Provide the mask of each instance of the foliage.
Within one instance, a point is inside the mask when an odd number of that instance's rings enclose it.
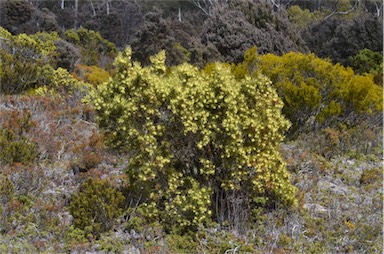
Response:
[[[357,71],[357,73],[361,74],[370,72],[371,70],[375,70],[380,68],[380,65],[383,61],[383,57],[381,53],[377,52],[373,52],[372,50],[366,49],[362,49],[354,56],[350,58],[350,62],[352,67]]]
[[[84,231],[85,235],[89,237],[98,237],[102,233],[112,229],[115,219],[122,214],[121,206],[124,198],[120,192],[113,188],[107,180],[97,180],[89,179],[83,183],[78,192],[73,195],[69,208],[74,220],[74,226]]]
[[[279,94],[284,102],[283,112],[290,120],[293,124],[292,132],[304,127],[334,123],[338,120],[348,120],[351,125],[355,121],[358,115],[377,113],[381,111],[383,107],[382,102],[382,88],[373,82],[372,76],[368,75],[355,75],[351,68],[346,68],[338,64],[334,65],[329,61],[319,58],[312,54],[293,53],[293,52],[280,56],[269,54],[258,56],[254,47],[246,53],[244,63],[232,67],[236,76],[241,77],[246,73],[251,72],[257,73],[261,72],[271,79]]]
[[[38,153],[36,144],[30,142],[27,138],[23,137],[17,140],[13,132],[9,130],[1,130],[0,137],[0,147],[2,151],[0,155],[0,162],[12,164],[16,162],[24,163],[28,163],[34,160]]]
[[[14,186],[12,182],[7,176],[1,175],[0,176],[0,205],[4,205],[6,204],[14,198],[14,194],[15,190]],[[0,211],[0,214],[2,214],[2,211]]]
[[[283,9],[278,15],[269,4],[263,2],[247,1],[230,1],[228,5],[223,4],[214,8],[212,14],[204,23],[202,41],[207,45],[210,43],[214,45],[220,53],[223,60],[236,63],[241,62],[243,56],[246,50],[251,47],[256,45],[261,53],[268,53],[281,54],[292,51],[306,51],[304,43],[295,29],[289,22]]]
[[[149,58],[161,50],[166,50],[168,56],[166,62],[169,66],[191,61],[194,63],[202,64],[208,60],[206,58],[219,53],[217,52],[211,52],[211,49],[203,46],[200,41],[199,35],[194,26],[187,21],[181,23],[168,18],[164,18],[164,14],[160,11],[156,11],[147,13],[144,18],[144,22],[141,28],[135,36],[131,44],[133,51],[133,59],[145,64],[150,64]],[[153,40],[154,36],[157,40]]]
[[[289,7],[288,12],[289,16],[289,20],[296,26],[301,29],[305,28],[310,24],[316,20],[316,14],[307,9],[301,9],[300,6],[296,5],[292,5],[294,6]]]
[[[49,32],[59,31],[59,26],[56,19],[55,15],[47,9],[41,9],[35,7],[31,2],[19,0],[4,0],[0,2],[0,25],[8,30],[14,34],[26,33],[28,34],[40,32],[44,31]]]
[[[367,190],[369,190],[374,189],[379,187],[379,182],[380,184],[383,177],[383,173],[381,168],[373,168],[371,169],[365,170],[362,174],[360,180],[360,184]]]
[[[378,58],[382,50],[382,4],[372,0],[308,1],[289,0],[263,1],[176,1],[94,0],[84,1],[0,0],[0,45],[0,156],[29,158],[24,162],[17,159],[9,163],[1,159],[0,182],[0,253],[92,253],[96,252],[161,253],[345,253],[383,253],[382,178],[382,102],[376,109],[374,103],[380,101],[381,89],[372,88],[370,78],[382,86],[382,61]],[[292,97],[290,106],[299,106],[298,112],[291,111],[292,115],[304,123],[298,128],[314,127],[283,143],[281,148],[291,174],[293,184],[297,187],[298,209],[287,209],[277,203],[277,195],[270,192],[260,193],[254,189],[250,179],[257,174],[253,167],[236,169],[236,154],[228,159],[220,158],[225,146],[239,148],[227,133],[234,133],[234,127],[225,132],[224,120],[240,114],[229,101],[244,98],[234,91],[249,78],[256,83],[261,65],[275,76],[274,84],[280,82],[282,100]],[[97,239],[92,239],[90,227],[82,229],[75,227],[69,207],[71,196],[81,183],[90,175],[113,182],[126,189],[128,208],[110,232],[93,234]],[[75,30],[63,39],[66,30],[80,27],[96,29],[101,35],[121,48],[134,41],[137,59],[146,65],[150,55],[162,49],[167,49],[167,66],[187,62],[201,68],[214,60],[241,61],[245,49],[255,44],[259,46],[259,52],[285,53],[284,49],[305,50],[296,32],[308,28],[303,34],[311,51],[344,61],[361,75],[353,75],[351,70],[337,65],[321,64],[318,58],[294,57],[289,61],[283,57],[262,57],[248,52],[243,63],[235,65],[210,63],[202,71],[186,65],[169,68],[142,67],[131,65],[111,70],[113,54],[106,53],[105,47],[99,48],[98,36],[89,30],[90,46]],[[141,111],[129,111],[129,122],[117,123],[118,117],[111,117],[109,135],[116,129],[124,143],[119,151],[108,150],[103,147],[103,137],[95,123],[95,113],[91,105],[82,104],[85,94],[105,81],[116,90],[124,86],[127,92],[123,97]],[[126,133],[117,126],[140,131],[138,137],[155,137],[155,142],[133,142],[125,140]],[[170,159],[164,165],[147,155],[137,158],[141,151],[154,148],[153,153]],[[157,177],[144,181],[135,176],[144,175],[145,161],[157,165],[150,167]],[[322,19],[334,10],[345,11],[356,3],[358,7],[348,15],[335,14],[332,18]],[[160,7],[161,16],[147,15],[143,27],[144,15],[153,11],[153,6]],[[196,146],[207,135],[211,142],[200,149]],[[142,72],[131,79],[118,77],[125,69],[129,75]],[[237,121],[241,134],[247,119],[243,117]],[[159,134],[154,135],[148,122],[160,127]],[[218,102],[201,102],[212,93]],[[206,123],[196,112],[209,112]],[[155,113],[148,112],[158,102],[162,103]],[[137,82],[135,89],[128,89],[126,85],[130,82]],[[59,31],[55,33],[30,34],[39,31]],[[285,74],[292,85],[283,86]],[[95,61],[95,65],[85,65],[82,60]],[[210,124],[219,126],[218,131],[206,127]],[[234,183],[236,190],[220,183]],[[302,10],[293,7],[286,12],[285,8],[298,4]],[[188,88],[189,84],[198,88],[200,84],[207,89]],[[255,116],[265,115],[262,107]],[[285,71],[291,66],[301,71]],[[109,82],[109,72],[117,74]],[[272,71],[277,65],[282,74]],[[259,136],[272,139],[262,131]],[[269,162],[276,159],[266,154]],[[214,134],[202,133],[203,128]],[[228,87],[220,85],[228,80]],[[191,126],[198,126],[194,134]],[[83,66],[75,70],[77,64]]]
[[[375,83],[379,85],[383,85],[383,56],[381,52],[374,52],[368,49],[362,49],[354,56],[350,57],[349,60],[351,66],[358,74],[370,73],[375,76],[374,77]]]
[[[96,66],[77,65],[75,70],[76,76],[77,76],[82,79],[86,82],[96,86],[97,85],[107,81],[110,76],[108,72],[105,70],[97,66]]]
[[[102,154],[102,150],[104,147],[104,142],[103,137],[100,133],[93,132],[87,141],[83,142],[74,148],[74,152],[78,155],[77,159],[72,163],[71,168],[73,168],[75,173],[78,172],[86,172],[90,169],[95,167],[101,162],[103,158]]]
[[[29,2],[23,1],[17,1],[5,0],[0,3],[1,26],[5,27],[7,30],[14,29],[29,21],[31,18],[33,14],[33,7]]]
[[[158,214],[162,222],[180,223],[181,228],[194,229],[200,224],[208,219],[215,209],[220,209],[215,217],[222,222],[227,219],[231,222],[229,203],[239,201],[231,198],[230,193],[238,193],[237,199],[243,200],[239,208],[246,209],[254,196],[263,196],[271,198],[269,204],[280,201],[284,204],[295,204],[294,194],[295,190],[289,182],[289,175],[277,149],[283,138],[283,132],[289,127],[289,123],[281,114],[282,103],[266,78],[262,76],[252,77],[248,75],[239,81],[234,78],[229,65],[216,63],[211,68],[201,71],[189,64],[183,64],[168,70],[165,66],[165,53],[161,52],[157,55],[151,58],[152,65],[144,68],[137,62],[131,63],[131,51],[128,47],[123,54],[119,54],[115,62],[117,73],[110,81],[99,86],[92,96],[100,127],[104,129],[111,146],[129,151],[132,155],[128,163],[127,171],[131,185],[140,194],[148,209],[148,214]],[[215,198],[215,194],[223,196],[221,200]]]
[[[12,164],[17,162],[26,164],[34,161],[38,154],[38,146],[33,142],[26,136],[29,131],[33,126],[33,122],[31,120],[31,115],[29,111],[23,112],[13,111],[9,113],[6,111],[0,113],[2,120],[0,123],[2,128],[0,131],[0,163],[7,164]]]
[[[82,28],[76,30],[74,29],[67,30],[65,33],[65,39],[70,42],[80,49],[81,55],[81,63],[89,66],[96,65],[105,68],[111,67],[110,66],[111,59],[113,59],[116,53],[115,45],[111,42],[105,39],[101,36],[99,32]]]
[[[326,20],[317,22],[310,26],[303,35],[303,39],[307,42],[308,46],[314,54],[320,57],[328,57],[335,63],[340,63],[346,65],[350,65],[349,58],[355,56],[359,50],[368,49],[377,52],[382,52],[383,46],[383,24],[381,19],[367,14],[363,14],[357,16],[350,20],[346,20],[335,17],[330,18]]]
[[[33,94],[44,96],[49,96],[53,97],[60,98],[70,95],[79,98],[84,98],[93,87],[89,84],[77,79],[72,75],[65,69],[61,68],[54,70],[50,68],[46,71],[46,75],[49,79],[50,83],[44,86],[41,86],[30,92]]]
[[[196,252],[197,243],[194,240],[191,236],[187,235],[181,236],[182,235],[170,234],[165,238],[168,250],[172,253],[186,253],[191,254]]]
[[[48,70],[56,65],[55,57],[57,56],[57,53],[54,41],[59,38],[57,33],[47,33],[43,32],[32,35],[21,34],[13,37],[8,31],[0,27],[0,37],[4,37],[1,42],[0,56],[2,61],[0,63],[1,93],[6,94],[16,94],[35,87],[49,83],[49,79],[46,74]]]
[[[57,67],[59,67],[69,70],[67,71],[72,71],[75,67],[76,64],[80,61],[81,57],[80,50],[73,45],[73,44],[61,39],[62,40],[57,40],[54,42],[57,49],[58,54],[56,58],[57,60]]]
[[[80,56],[79,49],[70,43],[60,38],[57,33],[50,33],[42,32],[30,35],[20,34],[16,36],[12,36],[8,31],[0,27],[1,46],[0,55],[2,60],[0,63],[1,89],[1,93],[6,94],[16,94],[32,90],[37,90],[37,94],[43,95],[58,92],[72,93],[76,90],[84,91],[86,85],[72,77],[65,68],[69,70],[73,69]],[[99,69],[93,70],[88,79],[93,82],[101,82],[105,77],[106,73]],[[114,46],[107,42],[109,53],[114,52]],[[98,60],[102,61],[103,55],[97,54]],[[92,35],[97,34],[94,32],[87,32]],[[100,36],[95,38],[103,40]],[[92,40],[88,37],[84,39]]]

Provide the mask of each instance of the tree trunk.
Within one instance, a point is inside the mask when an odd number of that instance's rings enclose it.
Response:
[[[77,28],[78,18],[78,0],[75,0],[75,22],[74,27]]]

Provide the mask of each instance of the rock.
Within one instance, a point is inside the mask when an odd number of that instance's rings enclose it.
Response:
[[[316,215],[320,216],[324,216],[328,214],[328,209],[318,204],[307,203],[305,204],[304,204],[303,208],[309,211],[314,213]]]
[[[342,195],[348,195],[350,192],[350,190],[346,187],[339,186],[331,182],[323,180],[320,180],[317,184],[318,188],[320,188],[320,189],[332,192],[335,194]]]

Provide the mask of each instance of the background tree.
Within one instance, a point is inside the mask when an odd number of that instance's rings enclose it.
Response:
[[[228,4],[216,5],[211,16],[207,18],[201,36],[203,44],[212,43],[217,49],[225,60],[231,62],[240,62],[246,50],[254,45],[258,46],[259,53],[271,53],[280,54],[291,51],[305,51],[306,49],[299,35],[289,23],[288,19],[284,13],[275,13],[271,5],[267,3],[257,3],[245,0],[243,1],[230,1]]]
[[[80,50],[81,56],[81,63],[87,65],[97,65],[103,68],[107,68],[111,67],[112,62],[117,50],[113,43],[105,39],[101,36],[99,32],[82,28],[78,29],[72,29],[65,32],[64,38],[69,42],[75,45]]]
[[[167,65],[176,65],[185,62],[190,62],[197,63],[201,66],[219,54],[212,46],[206,46],[201,43],[198,32],[196,31],[194,26],[187,20],[180,22],[176,19],[164,18],[161,11],[157,10],[157,11],[148,13],[145,17],[145,21],[133,40],[131,46],[134,51],[133,58],[145,64],[149,64],[149,57],[161,50],[166,50],[168,55],[167,61]]]
[[[353,18],[352,20],[346,20],[335,17],[330,18],[324,21],[320,21],[312,26],[304,33],[303,37],[307,43],[312,52],[321,57],[328,57],[332,59],[334,63],[338,62],[349,66],[349,57],[353,56],[360,50],[365,48],[378,52],[382,52],[383,44],[383,22],[378,18],[368,14],[364,14]]]
[[[33,6],[29,2],[20,0],[18,1],[6,0],[0,2],[0,12],[1,26],[13,33],[15,33],[18,31],[18,27],[28,22],[32,17],[34,10]]]
[[[45,8],[41,9],[37,8],[28,1],[22,0],[5,0],[0,2],[0,25],[9,31],[13,34],[17,34],[24,33],[31,34],[42,31],[51,32],[60,30],[55,14]]]

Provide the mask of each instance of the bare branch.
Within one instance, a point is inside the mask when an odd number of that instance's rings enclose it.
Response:
[[[374,2],[376,9],[376,16],[379,17],[381,16],[383,7],[383,2],[377,3],[379,2],[374,1]]]
[[[339,1],[340,0],[337,0],[335,3],[335,8],[333,12],[324,18],[324,20],[326,20],[330,18],[335,15],[346,15],[350,13],[355,10],[357,6],[358,6],[360,1],[356,1],[353,7],[350,9],[346,11],[338,11],[337,9],[337,5]]]
[[[214,6],[219,4],[222,3],[226,3],[229,1],[227,0],[190,0],[192,4],[193,4],[202,11],[205,15],[210,16],[212,15],[212,10]]]
[[[273,6],[275,6],[278,10],[280,6],[280,5],[278,2],[277,4],[275,0],[269,0],[272,2]]]
[[[210,16],[211,16],[211,10],[210,10],[212,6],[204,6],[201,4],[202,2],[206,3],[208,1],[195,0],[191,0],[192,3],[202,11],[205,15]],[[211,0],[210,2],[209,0],[209,4],[212,4]]]

